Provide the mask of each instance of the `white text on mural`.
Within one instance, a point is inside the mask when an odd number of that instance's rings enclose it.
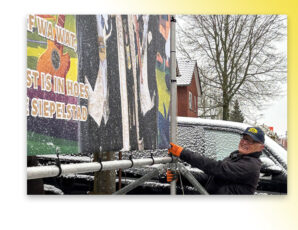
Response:
[[[27,71],[27,79],[26,84],[28,89],[32,88],[41,92],[48,92],[48,93],[52,92],[56,95],[64,95],[84,99],[88,99],[88,86],[83,83],[78,82],[67,79],[65,83],[65,78],[57,76],[53,76],[48,73],[39,72],[28,68]],[[28,96],[27,98],[27,116],[50,118],[62,119],[67,120],[71,120],[86,121],[88,116],[88,112],[87,107],[69,103],[67,104],[63,102],[48,100],[35,97],[31,99],[31,104]]]
[[[33,15],[28,15],[27,22],[27,29],[28,31],[33,32],[33,28],[37,28],[37,34],[41,36],[50,40],[55,41],[60,44],[64,45],[73,49],[76,51],[77,47],[76,34],[58,25],[53,26],[52,22],[45,19],[41,17]]]

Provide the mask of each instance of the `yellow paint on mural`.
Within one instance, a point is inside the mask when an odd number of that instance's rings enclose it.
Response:
[[[158,109],[161,114],[165,117],[167,116],[170,103],[170,94],[167,88],[167,86],[165,80],[165,72],[163,72],[158,69],[156,69],[156,78],[158,91],[159,99],[159,107]],[[164,104],[166,109],[166,114],[164,114]]]
[[[40,57],[40,56],[45,50],[45,49],[40,47],[36,48],[30,47],[28,45],[27,50],[27,56],[29,56]]]
[[[66,76],[67,81],[68,79],[73,81],[77,81],[77,71],[78,59],[76,58],[70,58],[70,67],[68,72]]]

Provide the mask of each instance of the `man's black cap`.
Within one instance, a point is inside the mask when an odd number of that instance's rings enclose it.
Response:
[[[253,138],[253,140],[257,142],[262,143],[264,144],[265,138],[264,132],[258,127],[249,127],[241,134],[244,135],[244,134],[248,135]]]

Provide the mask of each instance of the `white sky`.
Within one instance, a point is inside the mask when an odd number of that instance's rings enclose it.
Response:
[[[287,129],[287,96],[285,96],[275,101],[275,103],[262,113],[260,113],[264,115],[259,119],[259,124],[264,124],[268,126],[273,126],[274,130],[273,131],[277,133],[280,137],[284,137],[286,133]]]

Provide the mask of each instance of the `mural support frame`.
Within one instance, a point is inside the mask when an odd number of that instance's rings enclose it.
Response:
[[[176,120],[177,112],[177,92],[176,71],[176,22],[175,15],[171,15],[171,26],[170,47],[171,73],[171,100],[170,109],[171,113],[170,130],[170,141],[174,143],[178,142],[177,141],[177,118]],[[170,191],[171,195],[176,195],[176,182],[175,180],[171,182],[171,187]],[[177,158],[174,157],[174,162],[169,165],[170,169],[175,170],[177,167]]]
[[[164,164],[172,162],[172,157],[162,157],[158,158],[153,158],[155,159],[150,158],[138,159],[128,160],[124,160],[104,161],[100,163],[98,162],[83,163],[71,164],[60,164],[61,170],[61,175],[65,175],[73,173],[84,173],[101,171],[123,169],[131,168],[133,160],[133,168],[152,165],[155,164]],[[27,180],[34,179],[52,177],[56,177],[59,173],[59,168],[55,165],[48,165],[50,166],[45,166],[27,167]]]
[[[144,183],[144,182],[149,180],[155,176],[158,176],[159,174],[159,170],[164,168],[164,165],[155,165],[157,166],[153,166],[153,171],[146,174],[142,177],[136,180],[135,182],[131,183],[123,188],[119,190],[112,194],[115,195],[123,195],[127,193],[137,187]]]

